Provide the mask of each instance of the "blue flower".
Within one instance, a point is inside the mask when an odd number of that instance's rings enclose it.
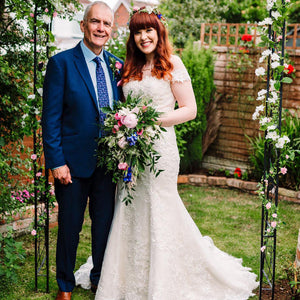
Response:
[[[137,133],[132,134],[130,137],[127,137],[127,140],[129,144],[129,146],[133,146],[135,145],[137,140],[138,140],[138,136]]]
[[[132,180],[132,171],[130,166],[127,171],[124,175],[123,181],[126,182],[131,182]]]

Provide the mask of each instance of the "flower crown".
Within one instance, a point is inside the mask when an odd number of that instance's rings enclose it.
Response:
[[[144,6],[140,8],[138,7],[133,7],[133,9],[130,14],[130,19],[136,13],[146,13],[150,14],[154,13],[165,27],[167,27],[167,24],[166,19],[165,19],[157,8],[158,7]]]

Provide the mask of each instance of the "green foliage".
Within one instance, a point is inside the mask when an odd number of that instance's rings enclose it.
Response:
[[[213,80],[214,68],[214,58],[212,50],[203,48],[199,49],[194,45],[191,39],[182,53],[182,60],[188,71],[191,78],[193,88],[197,104],[197,117],[193,120],[176,126],[176,130],[177,142],[181,158],[181,173],[191,172],[199,167],[202,157],[202,137],[206,129],[206,117],[205,112],[206,104],[212,99],[215,89]]]
[[[107,50],[116,56],[124,61],[125,61],[126,53],[126,43],[129,35],[129,31],[122,28],[120,28],[114,33],[113,34],[113,39],[110,39],[107,44],[106,46],[106,50]]]
[[[245,0],[241,1],[235,0],[228,1],[224,0],[218,0],[214,1],[206,0],[161,0],[160,9],[166,17],[169,24],[169,31],[176,47],[183,48],[187,42],[190,35],[195,39],[198,40],[200,36],[201,23],[248,23],[246,22],[252,23],[260,21],[266,17],[267,13],[265,8],[266,4],[266,0]]]
[[[43,74],[47,60],[47,55],[56,48],[52,45],[54,38],[49,29],[49,24],[56,13],[60,14],[65,18],[70,17],[81,5],[77,0],[31,0],[27,1],[15,0],[1,1],[0,8],[0,120],[1,124],[0,131],[0,219],[4,219],[8,222],[13,215],[24,208],[32,196],[33,191],[38,192],[37,201],[41,200],[45,191],[45,179],[41,176],[43,170],[40,122],[41,117]],[[15,273],[22,258],[22,246],[14,241],[12,228],[6,236],[1,238],[0,260],[1,264],[0,275],[15,280]],[[23,137],[32,136],[35,131],[35,159],[28,159],[33,150],[26,148],[23,144]],[[37,70],[34,77],[33,63],[36,62]],[[33,176],[37,176],[33,185],[32,183]],[[36,41],[34,41],[34,32],[36,32]]]
[[[8,227],[6,235],[0,235],[0,279],[4,276],[8,279],[16,282],[18,278],[16,271],[20,269],[20,263],[24,261],[25,257],[25,251],[22,246],[22,242],[18,242],[14,239],[12,227]]]
[[[297,1],[293,1],[295,2],[291,3],[289,10],[289,17],[288,22],[291,23],[299,23],[300,17],[300,2],[299,0]]]
[[[300,125],[300,121],[296,114],[294,117],[290,112],[286,111],[282,123],[282,134],[288,136],[290,140],[289,145],[290,150],[289,157],[285,159],[286,163],[285,166],[288,170],[286,175],[280,174],[279,179],[279,184],[284,187],[299,190],[300,182],[300,130],[299,132]],[[249,158],[251,166],[251,172],[255,179],[259,181],[262,177],[264,172],[264,147],[265,139],[260,133],[257,137],[253,138],[248,138],[250,145],[251,152]],[[275,156],[275,154],[271,152],[271,156]]]

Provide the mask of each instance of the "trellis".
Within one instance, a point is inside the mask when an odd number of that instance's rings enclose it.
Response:
[[[261,251],[260,260],[260,278],[259,299],[261,299],[266,290],[271,292],[271,299],[274,300],[275,286],[276,247],[277,233],[276,227],[272,233],[267,233],[267,228],[270,227],[269,213],[264,204],[262,206],[261,233],[261,247],[264,247],[264,251]],[[278,205],[278,199],[279,165],[280,150],[275,147],[265,139],[264,154],[264,168],[263,185],[266,195],[266,199],[270,202],[274,202],[277,209]],[[274,42],[279,35],[282,35],[281,44],[281,50],[280,48],[281,56],[280,64],[282,67],[284,63],[285,49],[286,27],[286,21],[284,20],[283,25],[279,34],[273,30],[272,25],[269,25],[268,32],[268,38]],[[271,59],[269,55],[267,69],[267,85],[266,89],[267,91],[265,109],[266,117],[272,117],[272,112],[268,106],[268,101],[270,94],[270,80],[273,79],[273,72],[271,66]],[[282,70],[281,76],[279,94],[278,119],[278,125],[279,135],[281,135],[282,107],[283,86],[282,79],[284,74]],[[276,171],[275,182],[271,176],[267,177],[268,172],[273,164],[275,164],[277,172]],[[274,53],[279,50],[274,48],[268,48]],[[282,0],[283,5],[286,0]],[[267,135],[267,131],[265,131],[265,136]],[[270,12],[270,18],[271,16],[271,10]]]

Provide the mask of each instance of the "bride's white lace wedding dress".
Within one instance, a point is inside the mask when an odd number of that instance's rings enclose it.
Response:
[[[227,254],[216,248],[209,237],[202,236],[180,199],[177,189],[177,180],[179,165],[179,156],[173,127],[168,127],[162,138],[155,144],[162,157],[158,161],[159,169],[165,170],[156,178],[148,171],[143,173],[137,184],[133,202],[127,206],[118,199],[123,195],[117,195],[115,213],[103,263],[102,272],[95,299],[100,300],[238,300],[247,299],[258,285],[255,275],[242,265],[242,261]],[[166,112],[174,110],[175,101],[172,91],[170,81],[156,78],[145,75],[142,81],[131,81],[123,87],[125,96],[131,91],[134,95],[142,93],[151,98],[159,111]],[[191,79],[180,60],[179,68],[175,67],[172,76],[172,84],[181,84]],[[89,271],[91,264],[91,259],[87,264],[81,267],[75,274],[77,284],[89,287]]]

